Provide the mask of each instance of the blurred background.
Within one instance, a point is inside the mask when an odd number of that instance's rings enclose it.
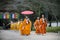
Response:
[[[9,21],[12,21],[16,22],[21,19],[24,19],[25,15],[22,15],[21,12],[25,10],[30,10],[34,12],[34,14],[28,15],[28,16],[32,22],[33,24],[34,22],[36,19],[36,17],[41,17],[41,14],[44,14],[45,15],[45,19],[46,17],[48,22],[47,31],[60,31],[60,0],[0,0],[0,29],[3,29],[3,26],[5,26],[5,29],[9,29],[10,25],[6,25],[9,23],[11,22]],[[34,28],[32,24],[32,30],[34,30]],[[13,17],[13,15],[14,15],[14,16]]]

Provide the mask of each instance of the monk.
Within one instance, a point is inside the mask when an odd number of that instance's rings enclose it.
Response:
[[[19,30],[20,22],[18,19],[17,26],[17,30]]]
[[[39,27],[40,25],[39,18],[38,16],[34,23],[34,28],[36,29],[36,33],[39,34],[40,34],[40,30]]]
[[[22,30],[23,22],[21,18],[19,25],[19,31],[21,31]]]
[[[30,22],[29,18],[25,18],[23,22],[21,33],[23,35],[29,35],[31,30],[31,20]]]
[[[10,26],[10,30],[14,30],[14,23],[11,21],[10,25],[11,24]]]
[[[46,19],[45,19],[43,14],[42,13],[42,18],[40,18],[40,28],[39,26],[40,30],[40,33],[43,35],[47,34],[46,33],[46,29],[47,23]]]
[[[12,30],[12,26],[13,22],[11,20],[10,25],[10,30]]]

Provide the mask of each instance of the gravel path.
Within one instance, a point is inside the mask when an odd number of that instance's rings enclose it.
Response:
[[[58,33],[50,33],[52,32],[45,34],[47,35],[42,36],[44,35],[39,35],[35,34],[35,30],[34,32],[33,30],[29,36],[24,35],[24,36],[21,35],[19,31],[7,30],[0,30],[0,40],[60,40],[60,32]]]

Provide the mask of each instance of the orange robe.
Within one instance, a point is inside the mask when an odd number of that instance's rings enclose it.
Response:
[[[13,26],[14,26],[12,22],[10,25],[10,30],[13,30]]]
[[[34,26],[36,30],[36,33],[40,33],[40,29],[39,28],[40,24],[39,20],[37,20],[34,22]]]
[[[21,32],[22,35],[29,35],[31,30],[31,22],[30,20],[27,24],[26,19],[24,19]]]
[[[14,30],[14,23],[11,23],[10,28],[10,30]]]
[[[45,19],[44,18],[44,23],[42,18],[41,17],[40,22],[40,33],[42,34],[46,34],[46,29],[47,23]]]
[[[14,23],[14,30],[17,30],[17,23],[18,22]]]
[[[20,21],[18,22],[17,23],[17,30],[19,30],[20,25]]]
[[[19,26],[19,31],[21,31],[23,26],[23,21],[20,21]]]

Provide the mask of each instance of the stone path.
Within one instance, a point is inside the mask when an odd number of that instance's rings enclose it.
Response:
[[[24,36],[21,35],[19,31],[7,30],[0,30],[0,40],[60,40],[60,32],[58,33],[50,33],[52,32],[45,34],[47,35],[42,36],[44,35],[39,35],[35,34],[35,30],[34,32],[33,30],[29,36],[24,35]]]

